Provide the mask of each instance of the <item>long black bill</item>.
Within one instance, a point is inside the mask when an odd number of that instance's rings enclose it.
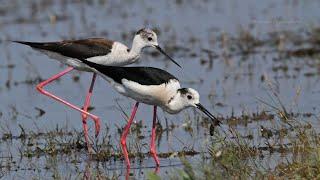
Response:
[[[168,58],[174,63],[181,68],[182,68],[176,61],[172,59],[169,55],[164,52],[160,46],[156,46],[154,47],[158,50]]]
[[[211,118],[211,121],[212,119],[214,125],[217,126],[217,125],[219,126],[221,122],[220,120],[219,120],[206,109],[203,107],[205,106],[203,106],[199,103],[200,104],[196,104],[196,107],[203,112],[210,118]]]

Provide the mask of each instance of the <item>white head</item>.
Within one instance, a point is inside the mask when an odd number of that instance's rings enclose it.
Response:
[[[181,110],[188,107],[197,107],[197,103],[198,105],[200,102],[200,97],[199,93],[195,90],[191,88],[181,88],[177,90],[177,94],[179,103]]]
[[[163,54],[173,62],[180,67],[182,67],[174,60],[166,53],[165,53],[159,45],[158,43],[157,34],[152,30],[148,28],[143,28],[136,32],[135,37],[134,36],[132,48],[135,52],[140,53],[141,50],[146,47],[153,47]]]
[[[157,38],[157,34],[152,30],[147,28],[143,28],[136,32],[133,43],[139,44],[142,48],[149,47],[154,47],[159,46]]]
[[[177,94],[168,102],[168,111],[171,113],[177,113],[184,109],[188,108],[189,107],[195,107],[202,111],[203,112],[213,121],[215,125],[219,125],[220,123],[221,122],[206,109],[200,103],[200,97],[199,93],[195,90],[191,88],[181,88],[177,90]]]

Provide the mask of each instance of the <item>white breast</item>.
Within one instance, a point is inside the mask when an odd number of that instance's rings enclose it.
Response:
[[[130,64],[135,62],[139,57],[139,55],[137,54],[131,54],[127,51],[129,50],[128,47],[123,44],[119,42],[114,42],[110,53],[104,56],[98,56],[86,59],[89,61],[99,64],[111,66],[122,66]]]
[[[178,81],[174,79],[170,80],[168,83],[164,83],[159,85],[142,85],[135,82],[124,79],[122,81],[125,92],[123,93],[122,94],[136,100],[137,101],[148,104],[152,105],[163,106],[168,102],[171,97],[175,95],[177,91],[180,87],[180,85]]]

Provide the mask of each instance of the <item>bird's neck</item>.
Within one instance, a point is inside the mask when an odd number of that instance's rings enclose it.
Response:
[[[132,46],[129,52],[130,55],[135,56],[139,56],[139,55],[144,47],[144,44],[140,42],[140,41],[136,36],[133,40]]]
[[[171,113],[175,114],[179,112],[185,108],[185,104],[183,102],[179,93],[176,94],[172,97],[171,98],[168,103],[167,106],[167,110],[170,114]]]

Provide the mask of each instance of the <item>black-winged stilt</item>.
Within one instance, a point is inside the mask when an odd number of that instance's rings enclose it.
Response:
[[[171,114],[175,114],[189,107],[196,107],[207,115],[213,121],[213,125],[219,125],[220,121],[205,108],[200,103],[200,97],[198,92],[191,88],[181,88],[178,79],[166,71],[157,68],[149,67],[116,67],[100,65],[86,60],[81,60],[86,64],[94,69],[94,71],[100,75],[110,83],[114,87],[116,91],[123,95],[131,98],[137,101],[133,109],[129,120],[121,136],[121,145],[125,160],[128,168],[131,168],[126,145],[126,138],[129,132],[129,130],[134,118],[140,102],[143,103],[154,106],[153,111],[153,120],[151,136],[150,152],[155,161],[157,166],[160,164],[157,155],[155,147],[155,131],[157,106],[161,107],[165,111]]]
[[[85,140],[87,144],[89,152],[92,151],[89,140],[87,124],[86,125],[87,116],[91,117],[95,123],[96,137],[99,133],[100,129],[100,121],[99,117],[87,112],[88,106],[89,106],[94,84],[96,77],[96,73],[93,74],[90,86],[86,96],[84,105],[82,109],[42,89],[48,84],[75,69],[85,71],[92,72],[92,69],[88,66],[79,60],[82,59],[99,64],[113,66],[122,66],[137,62],[143,48],[148,47],[154,47],[167,57],[173,62],[180,67],[180,65],[175,61],[160,48],[157,38],[157,34],[153,31],[151,29],[143,28],[136,33],[134,37],[131,49],[119,42],[101,38],[94,38],[79,40],[69,40],[58,42],[37,42],[15,41],[14,42],[26,45],[44,53],[50,57],[59,61],[64,64],[68,65],[69,67],[63,71],[44,81],[37,85],[37,88],[39,92],[56,100],[72,108],[81,112],[82,114],[83,127],[85,136]]]

